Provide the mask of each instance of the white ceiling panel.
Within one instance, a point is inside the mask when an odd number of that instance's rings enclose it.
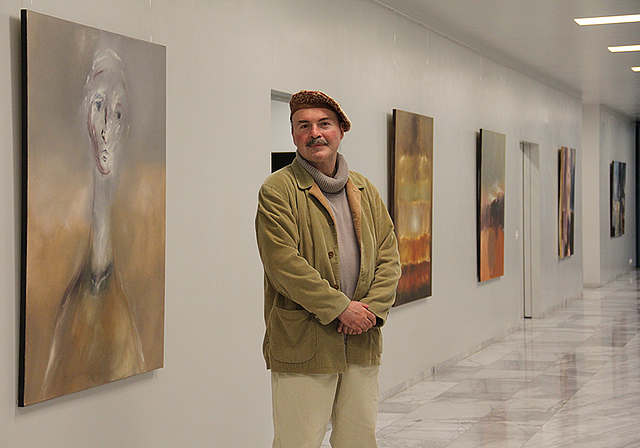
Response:
[[[631,66],[640,66],[640,53],[610,53],[607,46],[640,44],[640,23],[587,26],[578,26],[573,18],[640,13],[640,1],[636,0],[374,0],[488,57],[579,98],[584,102],[602,104],[640,121],[640,74],[632,71]]]

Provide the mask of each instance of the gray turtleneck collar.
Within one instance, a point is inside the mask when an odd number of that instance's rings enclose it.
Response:
[[[343,189],[347,182],[349,174],[349,169],[345,158],[338,152],[336,161],[337,167],[336,174],[332,177],[327,176],[302,157],[300,153],[296,150],[296,159],[313,178],[321,190],[326,193],[337,193]]]

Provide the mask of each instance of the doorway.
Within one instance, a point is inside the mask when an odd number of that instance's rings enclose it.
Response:
[[[535,304],[539,302],[540,262],[540,186],[539,163],[539,145],[528,142],[520,142],[522,154],[522,170],[523,248],[523,318],[532,318],[534,314]]]
[[[291,133],[291,127],[289,119],[289,101],[292,95],[285,92],[275,90],[271,90],[271,143],[270,147],[271,153],[271,173],[291,163],[295,157],[295,147],[292,140]]]

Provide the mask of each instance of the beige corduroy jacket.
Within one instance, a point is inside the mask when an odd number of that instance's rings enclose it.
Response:
[[[269,176],[260,189],[256,222],[257,243],[264,268],[264,308],[266,327],[263,350],[267,368],[275,372],[296,373],[340,373],[346,371],[347,364],[379,365],[382,348],[381,328],[394,301],[397,283],[400,276],[400,265],[396,239],[391,218],[378,192],[371,182],[360,174],[350,171],[346,188],[360,250],[360,271],[354,299],[369,304],[369,310],[377,316],[379,324],[361,335],[347,336],[337,332],[338,316],[348,307],[349,299],[340,291],[338,239],[330,207],[312,176],[296,160],[290,165]]]

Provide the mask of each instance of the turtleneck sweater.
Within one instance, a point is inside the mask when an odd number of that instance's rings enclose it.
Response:
[[[297,152],[295,157],[298,161],[312,177],[329,203],[334,218],[338,239],[339,270],[340,277],[339,281],[340,289],[349,299],[353,299],[359,275],[360,265],[360,250],[355,231],[351,211],[349,205],[345,187],[349,176],[349,169],[345,158],[338,152],[337,157],[337,168],[333,177],[327,176],[317,169]]]

